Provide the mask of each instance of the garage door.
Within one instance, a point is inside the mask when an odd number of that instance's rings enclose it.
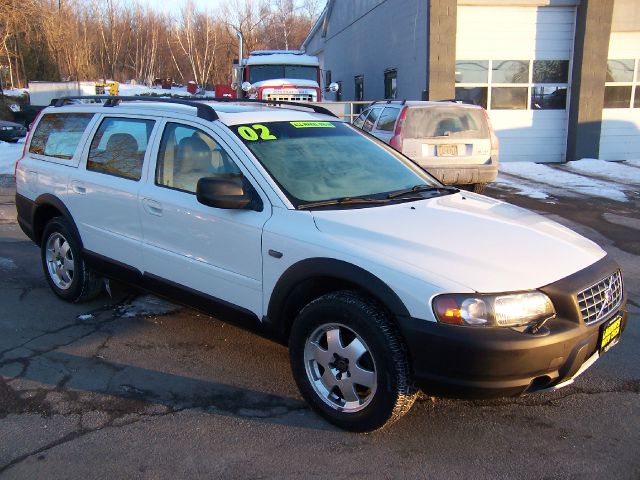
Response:
[[[607,160],[619,160],[640,159],[640,32],[613,32],[610,39],[608,61],[607,82],[605,88],[605,95],[600,145],[600,158]]]
[[[458,7],[456,58],[456,98],[483,105],[487,109],[500,140],[500,161],[560,162],[565,160],[568,119],[568,102],[576,11],[574,7],[531,7],[463,6]]]

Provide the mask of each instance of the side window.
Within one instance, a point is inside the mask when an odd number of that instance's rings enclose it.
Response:
[[[372,108],[371,112],[364,122],[363,127],[362,127],[365,131],[370,132],[373,128],[380,114],[381,110],[380,108]]]
[[[135,119],[108,117],[103,120],[91,143],[87,164],[87,170],[93,171],[134,180],[140,180],[143,162],[149,138],[155,124],[154,120]]]
[[[370,111],[369,109],[368,109],[363,112],[353,121],[353,125],[358,128],[362,128],[366,118]]]
[[[54,113],[52,114],[45,114],[40,121],[33,135],[29,149],[30,153],[65,159],[71,159],[75,152],[82,136],[87,126],[93,117],[94,113]]]
[[[395,108],[390,108],[388,107],[383,110],[377,125],[377,130],[388,132],[393,132],[396,120],[401,109]]]
[[[201,130],[190,126],[173,123],[167,123],[161,141],[156,169],[156,184],[192,193],[196,192],[197,183],[200,178],[214,176],[235,176],[242,173],[226,152],[213,138]]]

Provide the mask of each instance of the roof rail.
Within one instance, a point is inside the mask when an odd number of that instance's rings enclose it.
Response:
[[[370,106],[376,104],[383,103],[388,104],[397,103],[401,105],[405,105],[407,100],[405,99],[401,100],[389,99],[387,100],[378,100],[371,103]]]
[[[457,99],[453,98],[455,99],[439,99],[434,101],[441,102],[445,102],[462,103],[468,103],[463,100]]]
[[[201,102],[207,101],[225,103],[255,103],[278,106],[281,105],[297,107],[308,108],[315,112],[332,116],[338,118],[333,112],[321,106],[312,104],[295,102],[275,100],[243,99],[236,99],[224,97],[167,97],[145,96],[99,96],[67,96],[52,100],[49,106],[60,107],[65,105],[72,100],[99,100],[103,101],[105,107],[111,107],[116,106],[122,101],[144,101],[151,102],[170,103],[191,106],[197,108],[197,117],[210,121],[214,121],[220,119],[213,105]]]
[[[169,103],[191,106],[197,108],[197,116],[205,120],[212,121],[218,120],[218,115],[214,108],[210,105],[193,100],[174,98],[146,96],[68,96],[52,100],[50,106],[59,107],[66,105],[70,100],[100,100],[104,101],[104,107],[111,107],[116,106],[122,101],[141,101]]]

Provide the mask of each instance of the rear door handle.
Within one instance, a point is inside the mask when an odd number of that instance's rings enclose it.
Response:
[[[144,198],[143,203],[144,208],[149,214],[157,216],[162,216],[162,205],[158,202],[152,199]]]
[[[73,181],[72,184],[72,189],[75,193],[82,194],[86,194],[86,188],[84,185],[77,181]]]

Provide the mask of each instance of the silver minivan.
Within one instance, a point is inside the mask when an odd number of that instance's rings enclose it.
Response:
[[[353,125],[384,141],[416,162],[443,183],[467,188],[479,193],[483,191],[486,184],[496,179],[498,171],[498,141],[485,110],[479,106],[446,101],[385,101],[374,103],[368,107],[353,121]]]

